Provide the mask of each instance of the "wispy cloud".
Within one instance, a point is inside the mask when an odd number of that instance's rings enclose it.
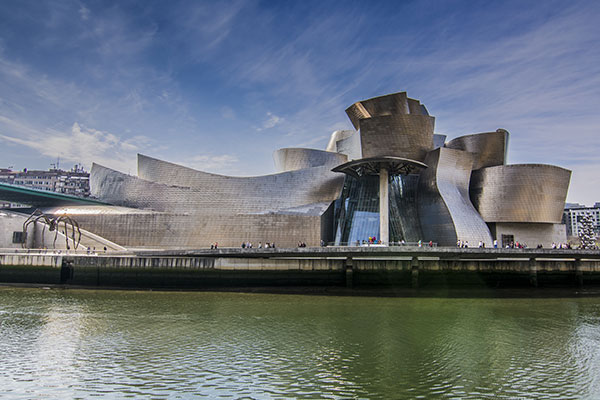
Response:
[[[407,2],[346,3],[344,7],[328,1],[277,3],[246,1],[221,2],[123,3],[104,4],[77,1],[67,2],[13,2],[0,10],[0,109],[3,117],[32,130],[26,137],[18,127],[0,122],[4,142],[26,141],[35,154],[46,154],[32,142],[46,143],[48,134],[74,138],[73,121],[87,137],[129,155],[136,136],[153,139],[152,155],[183,159],[186,164],[227,174],[236,169],[253,174],[272,172],[269,154],[277,148],[297,145],[324,148],[332,131],[352,128],[343,110],[354,101],[405,89],[411,97],[421,99],[436,118],[436,130],[451,137],[506,127],[511,133],[509,156],[511,162],[547,162],[573,169],[572,192],[581,192],[577,175],[600,167],[595,154],[600,145],[598,105],[600,101],[600,35],[596,21],[600,6],[590,2],[575,0],[567,5],[552,0],[524,5],[517,1],[473,3],[461,0],[449,3],[433,1]],[[80,160],[86,162],[99,161],[113,166],[123,162],[116,150],[113,164],[107,160]],[[203,153],[196,160],[185,153],[199,147]],[[92,127],[106,135],[94,134]]]
[[[270,112],[267,112],[267,119],[261,124],[263,125],[255,130],[260,131],[267,129],[270,129],[284,122],[284,118],[277,116]]]
[[[135,170],[135,164],[136,154],[147,149],[153,141],[149,138],[140,136],[125,140],[109,132],[105,132],[79,125],[77,122],[73,124],[70,130],[62,131],[51,129],[46,129],[42,134],[36,129],[0,116],[0,127],[12,127],[11,131],[19,132],[19,136],[12,136],[0,133],[0,139],[7,144],[16,144],[28,147],[44,155],[52,158],[59,157],[63,160],[82,164],[90,168],[92,160],[122,171],[128,171]]]
[[[83,5],[81,5],[79,11],[80,16],[83,21],[87,21],[89,18],[90,14],[90,10]]]

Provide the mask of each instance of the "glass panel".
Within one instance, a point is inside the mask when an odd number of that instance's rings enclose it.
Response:
[[[379,238],[379,176],[366,176],[359,179],[347,176],[345,182],[340,199],[335,203],[335,245],[355,245],[367,241],[369,237]],[[389,202],[390,206],[390,242],[399,242],[403,239],[407,242],[417,242],[421,237],[421,232],[417,209],[416,197],[419,175],[390,176]]]

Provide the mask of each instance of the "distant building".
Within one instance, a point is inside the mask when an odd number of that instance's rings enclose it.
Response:
[[[90,194],[89,179],[89,172],[86,172],[80,165],[75,165],[72,169],[68,171],[52,168],[47,171],[35,170],[12,171],[11,169],[0,169],[0,182],[36,189],[49,191],[83,197],[88,197]]]
[[[600,235],[600,203],[596,202],[593,207],[588,207],[578,204],[578,207],[567,207],[568,205],[574,203],[566,203],[562,221],[567,226],[567,236],[572,237],[579,236],[580,224],[579,217],[586,215],[590,215],[593,219],[595,235]]]

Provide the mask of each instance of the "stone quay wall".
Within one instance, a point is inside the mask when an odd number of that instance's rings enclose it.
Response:
[[[190,289],[237,287],[334,286],[360,288],[397,287],[401,288],[474,287],[565,287],[600,286],[600,251],[581,251],[473,249],[427,248],[400,249],[386,248],[303,248],[299,249],[238,249],[119,252],[100,254],[73,253],[49,254],[0,251],[0,283],[69,285],[95,287]]]

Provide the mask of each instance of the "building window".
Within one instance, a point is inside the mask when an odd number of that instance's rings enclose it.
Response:
[[[18,231],[14,231],[13,234],[13,238],[12,243],[16,244],[20,244],[25,243],[27,235],[26,232]]]

